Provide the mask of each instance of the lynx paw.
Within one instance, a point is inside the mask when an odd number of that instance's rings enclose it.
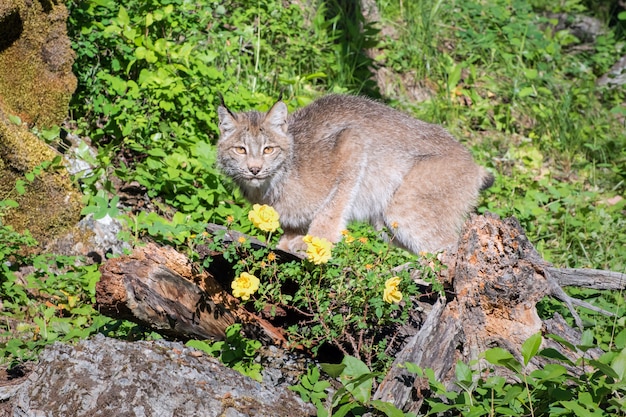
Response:
[[[303,240],[304,236],[300,235],[295,236],[283,236],[278,243],[277,248],[287,252],[296,253],[296,254],[300,253],[300,254],[305,252],[307,248],[307,244]]]

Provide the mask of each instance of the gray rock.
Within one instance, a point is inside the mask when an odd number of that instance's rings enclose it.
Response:
[[[117,237],[119,232],[124,228],[120,221],[107,215],[100,219],[95,219],[92,214],[88,214],[66,235],[56,239],[46,246],[46,251],[49,252],[71,256],[79,255],[92,257],[98,264],[104,261],[107,254],[119,255],[131,249],[131,245]]]
[[[554,13],[547,16],[548,18],[553,19],[557,22],[555,26],[555,31],[567,30],[583,43],[594,43],[597,37],[606,33],[607,31],[606,27],[603,22],[596,18],[590,16],[580,15],[571,15],[567,13]]]
[[[626,84],[626,55],[624,55],[614,64],[608,72],[598,79],[597,83],[598,85],[621,86]]]
[[[315,409],[309,404],[303,403],[296,394],[288,390],[285,386],[257,382],[220,364],[218,360],[204,355],[179,343],[161,341],[155,342],[126,342],[98,335],[92,339],[80,342],[75,346],[57,343],[49,347],[41,354],[39,363],[12,398],[12,416],[72,417],[93,416],[135,416],[158,417],[217,416],[241,417],[250,416],[306,416],[315,415]]]

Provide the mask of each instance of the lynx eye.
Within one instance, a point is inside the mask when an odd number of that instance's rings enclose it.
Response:
[[[233,147],[234,151],[238,154],[242,154],[241,155],[248,153],[247,152],[245,147]]]
[[[263,148],[263,153],[267,155],[273,153],[275,149],[274,147],[268,147],[270,146]]]

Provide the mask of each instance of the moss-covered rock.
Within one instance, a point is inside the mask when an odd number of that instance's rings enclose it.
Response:
[[[28,230],[43,245],[73,227],[80,220],[81,196],[72,184],[66,171],[62,169],[44,171],[31,182],[26,181],[26,192],[20,196],[14,186],[17,180],[24,180],[24,175],[46,161],[51,161],[59,154],[24,128],[3,120],[0,111],[0,199],[10,199],[18,201],[19,207],[7,211],[2,219],[3,224],[9,224],[19,231]]]
[[[69,102],[76,87],[76,78],[72,72],[74,54],[66,31],[67,9],[61,1],[3,0],[0,4],[0,109],[19,116],[28,123],[46,127],[61,123],[68,114]]]
[[[18,232],[28,229],[43,246],[71,228],[79,221],[81,207],[80,194],[72,184],[66,171],[62,169],[44,171],[32,181],[25,180],[25,175],[41,164],[58,156],[57,152],[28,131],[27,126],[18,126],[8,121],[8,114],[17,115],[30,126],[35,125],[45,127],[61,123],[68,114],[69,102],[76,86],[76,79],[72,72],[74,56],[66,30],[67,10],[63,2],[56,0],[2,0],[0,4],[0,200],[11,199],[19,202],[19,207],[3,213],[2,223],[12,225]],[[15,186],[16,181],[23,181],[26,185],[24,195],[19,195]]]

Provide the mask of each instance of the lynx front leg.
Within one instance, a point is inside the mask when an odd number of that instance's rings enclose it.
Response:
[[[336,142],[334,169],[326,174],[326,178],[332,185],[322,204],[316,212],[311,223],[307,233],[312,236],[324,238],[334,243],[339,241],[342,236],[341,232],[347,227],[347,223],[354,217],[355,201],[364,178],[367,165],[367,154],[361,148],[362,141],[357,134],[350,131],[343,131]]]

